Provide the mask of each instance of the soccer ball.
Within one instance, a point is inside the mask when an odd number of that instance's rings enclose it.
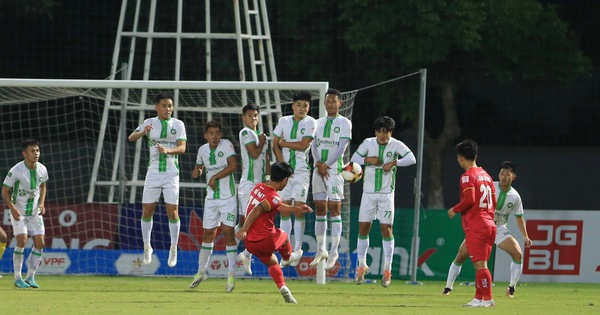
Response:
[[[353,162],[349,162],[343,166],[341,175],[346,182],[351,183],[355,183],[359,181],[362,177],[363,173],[362,167],[358,164]]]

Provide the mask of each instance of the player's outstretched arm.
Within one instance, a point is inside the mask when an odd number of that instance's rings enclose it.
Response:
[[[279,208],[280,212],[295,213],[306,213],[306,212],[310,213],[314,212],[312,208],[306,204],[305,204],[298,206],[294,206],[283,204],[281,204]]]

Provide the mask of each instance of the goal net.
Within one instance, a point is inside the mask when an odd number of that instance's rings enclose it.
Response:
[[[0,145],[0,175],[3,180],[10,168],[21,160],[21,141],[27,138],[40,139],[41,161],[49,169],[46,222],[46,247],[40,273],[63,274],[181,275],[190,276],[197,272],[199,247],[202,242],[202,217],[206,183],[205,178],[192,180],[191,174],[199,147],[206,142],[203,136],[205,123],[211,119],[221,120],[223,127],[223,138],[231,140],[239,154],[238,132],[244,127],[241,118],[243,104],[254,103],[261,107],[260,129],[270,136],[280,116],[291,114],[291,98],[296,90],[309,90],[315,99],[311,105],[311,116],[317,118],[325,114],[321,99],[327,88],[326,82],[202,82],[63,80],[16,80],[0,79],[0,105],[3,115],[2,132],[5,140]],[[147,145],[143,140],[131,144],[125,139],[145,118],[157,116],[152,101],[155,94],[166,90],[174,96],[175,116],[185,122],[187,135],[187,152],[180,157],[180,201],[179,214],[181,218],[178,265],[173,268],[167,267],[166,261],[170,244],[167,219],[162,197],[155,213],[152,240],[155,258],[150,266],[141,265],[143,245],[140,226],[142,192],[148,157]],[[307,268],[315,249],[314,214],[307,217],[304,248],[306,260],[297,267],[283,269],[287,277],[312,278],[316,272]],[[350,210],[349,195],[344,205],[343,217],[345,221],[341,247],[340,267],[330,277],[347,278],[353,269],[348,249]],[[219,236],[215,243],[215,252],[210,259],[209,276],[227,276],[224,239]],[[341,114],[351,119],[354,93],[346,93]],[[268,277],[268,271],[255,259],[253,277]],[[11,237],[10,211],[5,206],[2,226]],[[12,259],[1,259],[0,272],[12,272]],[[12,236],[6,255],[11,255],[16,241]],[[240,165],[234,177],[239,181],[241,169]],[[241,264],[238,268],[239,276],[245,276]],[[30,240],[26,247],[27,256],[32,245]]]

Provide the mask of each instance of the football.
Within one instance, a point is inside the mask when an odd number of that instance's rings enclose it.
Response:
[[[342,169],[342,173],[341,173],[344,180],[349,183],[355,183],[359,181],[362,177],[363,173],[362,167],[358,164],[353,162],[348,162],[348,163],[344,165]]]

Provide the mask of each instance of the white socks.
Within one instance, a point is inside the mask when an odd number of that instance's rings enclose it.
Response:
[[[385,265],[386,267],[389,263],[389,269],[385,269],[385,267],[384,268],[384,270],[391,270],[391,266],[393,257],[395,242],[393,235],[391,238],[382,240],[382,243],[384,255],[384,267]]]
[[[331,217],[332,226],[331,239],[331,248],[330,252],[333,253],[337,253],[341,237],[342,231],[342,220],[340,215],[336,216]]]
[[[294,244],[293,251],[296,251],[302,248],[303,242],[303,238],[305,230],[305,219],[303,218],[297,218],[296,216],[294,224],[294,240],[295,240]]]
[[[41,263],[42,256],[43,250],[39,250],[35,248],[33,248],[29,256],[28,261],[28,269],[27,278],[33,277]]]
[[[171,246],[175,245],[175,248],[177,248],[178,241],[180,230],[180,221],[178,218],[176,222],[174,222],[170,220],[169,223],[169,229],[171,242]]]
[[[522,272],[522,262],[518,262],[512,261],[510,267],[510,274],[511,274],[509,287],[510,286],[514,287],[517,284],[519,279]]]
[[[153,225],[153,220],[151,219],[147,221],[144,221],[146,220],[142,218],[141,221],[141,228],[143,240],[144,243],[150,243],[151,237],[151,233]]]
[[[14,275],[14,279],[17,280],[21,277],[22,267],[24,259],[24,248],[15,247],[13,254],[13,259]]]
[[[369,246],[369,237],[368,235],[363,238],[359,236],[357,242],[357,253],[359,265],[359,267],[365,267],[367,266],[366,262],[367,250]]]
[[[315,234],[317,242],[317,251],[319,252],[326,251],[325,244],[326,240],[327,222],[326,216],[321,216],[317,215],[316,217],[315,228]]]
[[[230,245],[226,246],[226,254],[228,262],[228,269],[229,273],[234,273],[236,269],[237,265],[237,246],[228,246]]]
[[[199,255],[199,262],[198,260],[199,267],[198,272],[206,272],[208,266],[208,262],[211,255],[213,251],[213,243],[205,243],[203,242],[201,246],[200,252]]]
[[[452,289],[455,281],[457,277],[460,273],[462,266],[463,265],[457,265],[453,260],[448,271],[448,276],[446,284],[446,287]]]

